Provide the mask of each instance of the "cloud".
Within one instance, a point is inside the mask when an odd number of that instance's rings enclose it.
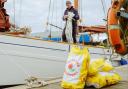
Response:
[[[14,10],[14,0],[8,0],[8,3],[7,1],[6,6],[7,10],[11,17],[11,22],[14,22],[14,12],[15,12],[15,16],[16,24],[20,25],[21,26],[31,26],[33,31],[33,32],[37,32],[44,31],[46,29],[44,24],[48,21],[47,20],[49,9],[49,4],[50,0],[15,0],[15,11]],[[100,25],[105,24],[103,20],[102,20],[104,17],[103,9],[102,7],[101,0],[81,0],[83,1],[81,5],[82,5],[82,7],[80,11],[82,10],[84,21],[83,19],[83,24],[88,25]],[[51,8],[51,12],[49,16],[50,20],[50,22],[59,26],[63,26],[62,17],[63,11],[64,13],[65,5],[65,1],[63,0],[52,0]],[[105,0],[107,8],[110,4],[110,1],[112,0]]]

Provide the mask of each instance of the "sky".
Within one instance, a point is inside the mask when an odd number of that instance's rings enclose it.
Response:
[[[64,27],[64,23],[62,19],[63,14],[66,7],[65,4],[66,0],[51,0],[51,4],[50,5],[50,0],[8,0],[6,4],[5,3],[5,8],[6,8],[9,15],[10,15],[10,19],[11,23],[17,23],[15,24],[21,27],[26,26],[33,28],[32,29],[32,31],[33,33],[38,32],[42,32],[48,29],[48,30],[50,29],[54,30],[58,30],[60,29],[53,28],[49,26],[46,25],[47,21],[48,22],[63,28]],[[82,21],[82,23],[80,24],[89,26],[94,25],[105,25],[105,21],[104,23],[103,19],[106,18],[107,10],[109,8],[111,0],[104,0],[105,4],[104,2],[105,9],[105,13],[104,13],[102,4],[101,0],[79,0],[80,2],[79,14],[80,14]],[[49,5],[50,7],[50,12],[49,9]],[[74,0],[70,0],[72,1]]]

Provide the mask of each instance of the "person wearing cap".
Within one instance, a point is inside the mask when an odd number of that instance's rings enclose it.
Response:
[[[78,12],[72,5],[71,1],[66,1],[66,4],[67,8],[64,13],[63,20],[66,21],[67,21],[68,17],[68,12],[72,12],[74,15],[72,22],[72,29],[73,27],[72,32],[73,42],[76,43],[77,41],[76,42],[77,29],[78,25],[77,24],[77,20],[79,20],[79,16]],[[62,40],[65,42],[67,42],[65,31],[66,27],[65,25],[64,31],[63,29]]]

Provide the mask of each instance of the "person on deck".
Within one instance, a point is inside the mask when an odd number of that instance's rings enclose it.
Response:
[[[79,16],[78,12],[72,5],[71,1],[66,1],[66,4],[67,8],[64,13],[63,20],[67,22],[68,16],[68,12],[72,12],[74,15],[72,22],[72,32],[73,42],[76,43],[77,41],[76,42],[77,28],[78,28],[77,21],[79,20]],[[67,42],[67,40],[65,32],[66,26],[65,27],[62,34],[62,40],[65,42]]]
[[[5,32],[9,31],[10,26],[9,19],[9,15],[7,13],[5,8],[4,7],[5,2],[7,2],[7,0],[0,0],[0,32]]]

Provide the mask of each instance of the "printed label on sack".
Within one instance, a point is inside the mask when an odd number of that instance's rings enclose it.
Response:
[[[82,65],[83,57],[84,56],[79,56],[73,55],[75,56],[70,56],[68,59],[65,70],[63,80],[69,82],[73,83],[77,83],[79,79],[81,66]]]

